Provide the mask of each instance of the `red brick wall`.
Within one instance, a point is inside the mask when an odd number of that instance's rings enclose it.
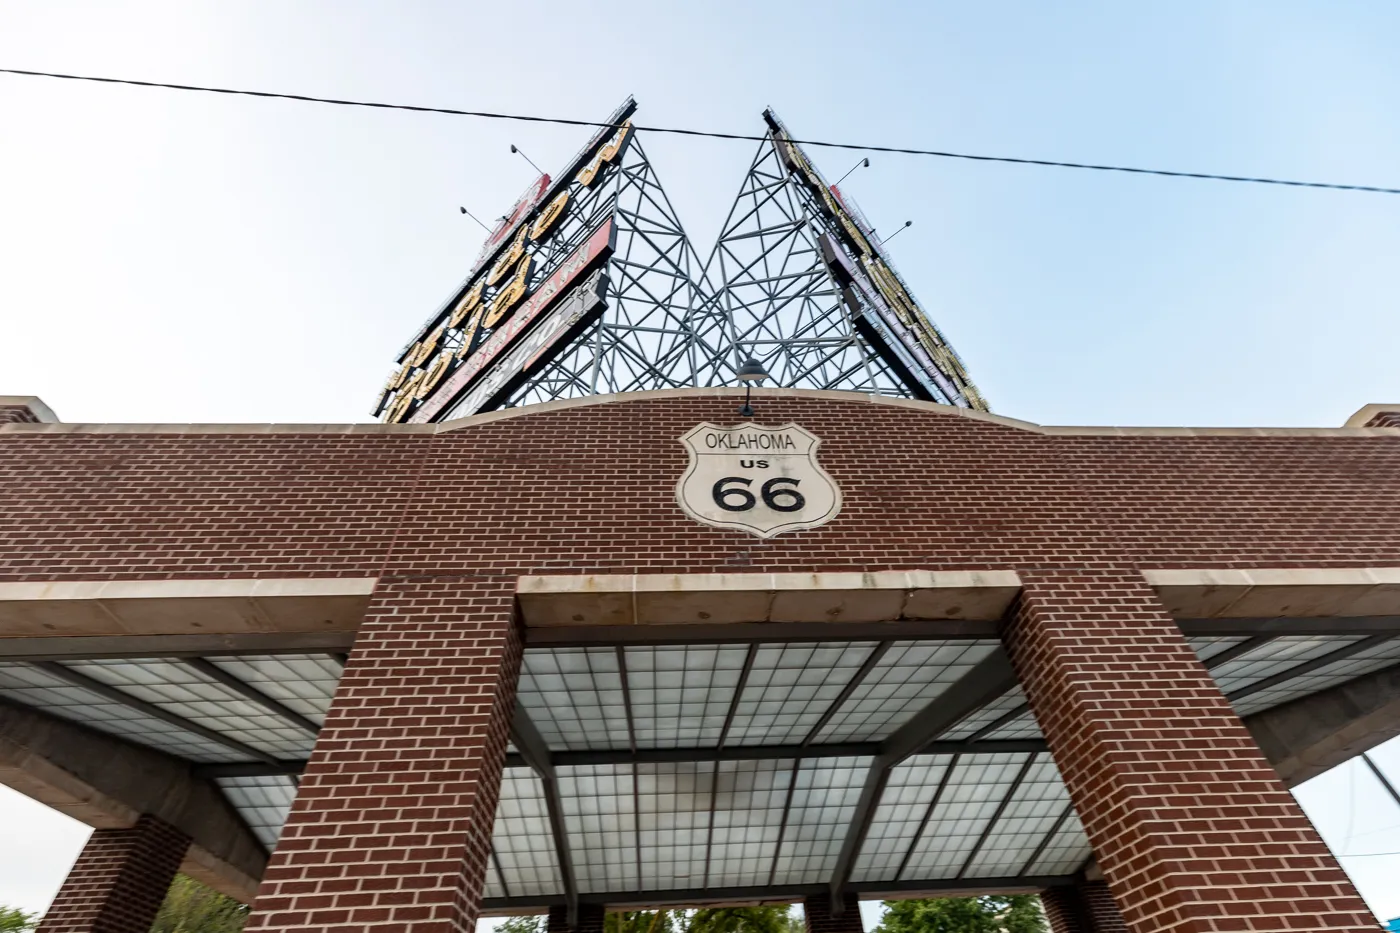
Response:
[[[734,398],[695,396],[585,406],[490,422],[443,434],[120,434],[5,429],[0,439],[0,579],[331,575],[454,574],[465,568],[490,573],[955,568],[1132,563],[1141,566],[1400,565],[1400,437],[1270,436],[1163,437],[1047,435],[932,411],[851,401],[759,398],[761,423],[799,422],[823,439],[820,457],[846,494],[843,514],[823,528],[761,542],[741,532],[703,527],[680,513],[672,490],[687,461],[677,437],[702,420],[733,423]]]
[[[1102,881],[1083,881],[1077,884],[1054,887],[1041,893],[1041,902],[1053,933],[1128,933],[1128,928],[1106,883]]]
[[[28,407],[16,405],[0,405],[0,424],[11,423],[37,423],[40,421]]]
[[[828,895],[808,895],[804,900],[804,909],[806,933],[862,933],[863,927],[859,909],[853,898],[846,904],[844,910],[838,914],[832,913],[832,901]]]
[[[380,580],[280,840],[266,872],[247,929],[251,931],[360,930],[377,925],[423,933],[472,933],[477,918],[522,650],[512,615],[514,579],[457,577],[449,579]]]
[[[40,925],[38,933],[147,933],[184,857],[190,840],[172,827],[151,816],[145,815],[130,829],[100,829],[93,832]]]
[[[1023,570],[1024,589],[1004,636],[1008,651],[1124,918],[1136,933],[1261,929],[1322,931],[1375,929],[1369,911],[1144,580],[1135,570]]]

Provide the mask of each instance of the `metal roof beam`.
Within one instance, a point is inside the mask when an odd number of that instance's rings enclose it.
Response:
[[[201,674],[227,687],[258,706],[313,736],[319,735],[320,726],[306,717],[296,712],[277,700],[267,695],[204,658],[189,658],[184,660],[185,664]]]
[[[690,644],[805,643],[824,641],[854,641],[957,638],[996,639],[998,623],[994,620],[941,619],[880,622],[786,622],[547,626],[526,626],[523,631],[526,647],[592,647],[622,645],[647,646]]]
[[[828,887],[834,910],[840,911],[844,902],[843,892],[892,768],[906,758],[923,750],[937,737],[975,711],[984,707],[1017,685],[1017,677],[1005,652],[999,646],[967,674],[951,685],[940,695],[881,743],[879,752],[867,775]]]
[[[7,637],[0,640],[0,660],[25,662],[90,660],[127,658],[206,657],[242,655],[313,654],[347,650],[353,642],[354,632],[203,634]]]
[[[274,756],[173,713],[155,704],[142,700],[119,689],[55,662],[36,662],[33,666],[56,678],[87,690],[104,698],[171,725],[229,749],[249,758],[280,766],[281,762]]]
[[[1364,638],[1321,656],[1294,666],[1276,674],[1233,691],[1226,696],[1229,701],[1234,703],[1244,698],[1282,684],[1297,677],[1308,674],[1391,640],[1394,636],[1387,633]]]
[[[510,730],[511,737],[522,758],[538,775],[542,783],[548,816],[564,889],[570,928],[576,927],[578,922],[579,892],[563,819],[562,804],[554,765],[548,747],[522,705],[517,700]]]
[[[1299,617],[1175,619],[1177,625],[1186,636],[1251,636],[1258,635],[1359,636],[1385,633],[1400,634],[1400,616],[1368,616],[1344,617]]]

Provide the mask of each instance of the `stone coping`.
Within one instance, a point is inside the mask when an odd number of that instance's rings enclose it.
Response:
[[[744,389],[729,387],[669,389],[595,396],[546,402],[486,413],[435,424],[80,424],[54,423],[0,425],[0,433],[167,434],[435,434],[469,428],[495,421],[584,407],[674,398],[732,399],[744,396]],[[1173,427],[1073,426],[1046,426],[994,414],[924,401],[845,391],[774,388],[753,389],[754,398],[804,398],[900,407],[971,419],[1046,435],[1212,437],[1250,436],[1313,437],[1397,437],[1400,428],[1360,428],[1375,412],[1394,410],[1400,406],[1368,405],[1340,428]],[[37,397],[0,396],[0,404],[5,398],[53,414]],[[1369,415],[1358,424],[1356,420],[1369,411]]]
[[[1400,567],[1360,568],[1161,569],[1141,571],[1149,584],[1154,587],[1171,615],[1179,619],[1242,618],[1308,618],[1386,616],[1400,615]]]

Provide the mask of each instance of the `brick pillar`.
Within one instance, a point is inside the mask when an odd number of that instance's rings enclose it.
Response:
[[[598,905],[580,905],[577,925],[572,928],[568,925],[568,915],[567,906],[552,906],[548,913],[546,933],[603,933],[605,913],[605,907]]]
[[[477,919],[521,657],[521,646],[513,617],[514,579],[419,578],[408,582],[381,582],[376,589],[245,929],[249,931],[357,931],[381,924],[418,933],[473,933]]]
[[[833,913],[831,898],[826,894],[806,896],[804,900],[804,912],[806,933],[864,933],[859,908],[853,901],[846,903],[844,910],[840,914]]]
[[[37,933],[148,933],[189,846],[189,838],[157,818],[145,814],[129,829],[101,829],[93,831],[40,925]]]
[[[1375,922],[1359,896],[1144,580],[1136,571],[1095,570],[1075,572],[1023,571],[1024,588],[1003,633],[1006,646],[1123,917],[1134,933],[1239,930],[1375,931]]]
[[[1102,881],[1083,881],[1073,885],[1060,886],[1048,889],[1039,895],[1053,933],[1128,933],[1128,928],[1106,883]]]

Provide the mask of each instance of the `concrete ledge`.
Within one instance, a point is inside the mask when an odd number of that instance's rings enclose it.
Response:
[[[0,424],[0,433],[259,434],[433,434],[466,429],[497,421],[578,408],[679,398],[710,398],[727,401],[744,396],[743,388],[711,387],[656,390],[558,400],[479,414],[434,424],[61,424]],[[896,407],[965,418],[1042,435],[1073,436],[1231,437],[1397,437],[1397,429],[1356,427],[1350,420],[1345,428],[1211,428],[1189,427],[1047,426],[990,413],[930,402],[845,391],[778,388],[752,389],[755,399],[801,398]],[[1392,410],[1392,406],[1367,406],[1379,410]]]
[[[1400,567],[1373,568],[1263,569],[1248,570],[1218,569],[1164,569],[1143,571],[1143,576],[1155,588],[1172,617],[1193,619],[1236,618],[1400,616]]]
[[[1400,413],[1400,403],[1391,403],[1389,404],[1369,404],[1364,406],[1350,417],[1345,423],[1346,428],[1363,428],[1376,416],[1383,413]],[[1395,431],[1395,428],[1380,429],[1381,430]]]
[[[259,633],[354,632],[358,627],[376,582],[374,578],[295,578],[131,581],[85,581],[0,583],[0,637],[39,636],[205,635]]]
[[[516,592],[527,626],[540,627],[811,622],[874,623],[901,620],[998,620],[1021,587],[1019,577],[1012,571],[903,572],[783,574],[592,575],[521,576]]]
[[[41,423],[51,424],[60,422],[58,418],[51,408],[39,398],[35,396],[22,396],[0,395],[0,407],[20,407],[28,409]]]

